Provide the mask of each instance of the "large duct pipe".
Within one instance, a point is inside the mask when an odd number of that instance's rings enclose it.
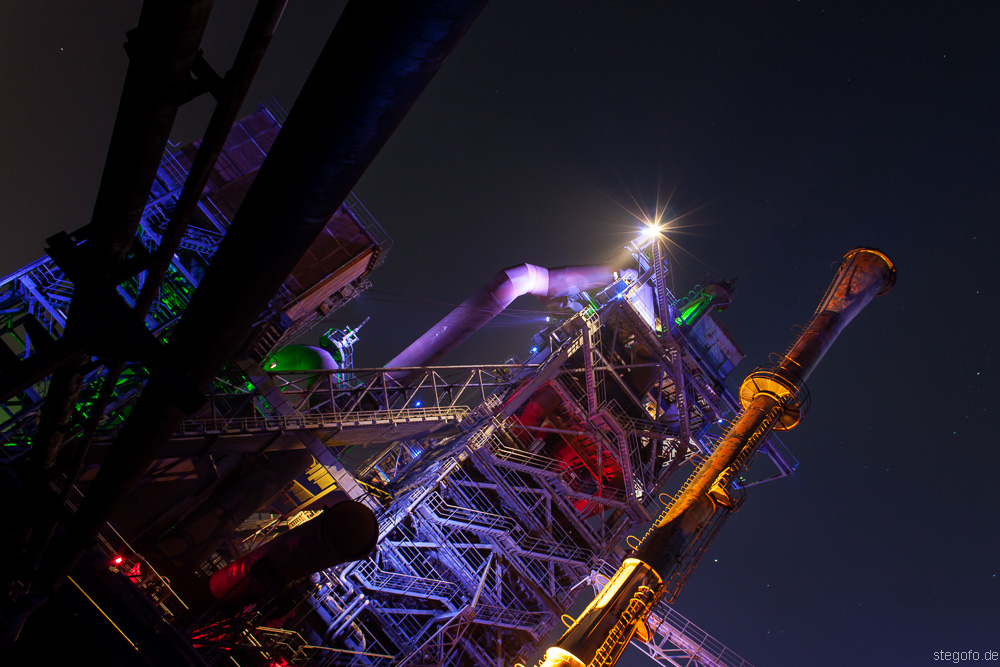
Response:
[[[69,530],[63,547],[53,552],[38,580],[45,588],[59,586],[115,506],[135,484],[184,418],[184,391],[192,386],[204,390],[226,361],[237,352],[261,312],[355,184],[485,4],[485,0],[353,0],[348,3],[202,281],[166,349],[163,370],[153,375],[110,451]]]
[[[847,254],[810,324],[799,337],[777,367],[757,369],[743,382],[740,392],[744,410],[709,458],[693,475],[680,498],[659,517],[653,528],[636,553],[636,557],[651,565],[663,576],[687,550],[702,525],[702,518],[713,513],[717,507],[731,508],[735,504],[728,491],[739,472],[750,460],[772,428],[791,428],[798,423],[804,408],[805,382],[842,330],[877,295],[888,291],[894,282],[895,272],[891,261],[881,252],[861,247]]]
[[[615,267],[608,265],[562,267],[549,269],[526,263],[500,271],[485,285],[385,365],[388,369],[429,365],[438,361],[503,311],[519,296],[531,294],[544,298],[553,298],[571,296],[582,291],[604,287],[614,280]],[[399,371],[392,376],[403,383],[419,371]]]
[[[560,639],[557,645],[546,650],[544,667],[583,667],[587,665],[614,665],[635,633],[644,641],[648,641],[650,634],[643,621],[651,610],[663,583],[659,576],[646,564],[636,559],[626,559],[613,577]],[[606,641],[611,636],[615,641]]]
[[[716,522],[738,507],[739,501],[731,495],[732,484],[772,429],[783,425],[787,429],[797,424],[803,410],[804,383],[841,331],[875,296],[888,292],[895,280],[895,268],[886,255],[874,249],[859,248],[847,253],[808,328],[802,333],[776,368],[755,370],[744,383],[740,395],[745,409],[710,457],[693,473],[673,503],[659,516],[632,557],[626,561],[598,597],[605,603],[591,606],[547,653],[543,667],[587,665],[600,656],[603,665],[612,665],[645,618],[657,598],[669,589],[674,596],[712,537]],[[636,563],[648,568],[664,582],[657,585],[655,577],[645,576],[644,590],[623,584],[629,579],[622,574],[637,569]],[[609,606],[628,610],[616,615],[601,613]]]
[[[798,421],[800,407],[794,398],[839,334],[873,298],[890,290],[895,280],[895,271],[889,258],[877,250],[859,247],[847,254],[838,269],[837,275],[827,290],[807,328],[799,337],[777,366],[771,369],[758,369],[745,380],[740,390],[741,403],[746,409],[754,398],[764,392],[789,401],[778,429],[785,430],[793,427]]]
[[[227,602],[244,601],[278,593],[286,585],[314,573],[341,563],[358,560],[368,555],[376,545],[378,534],[378,523],[372,510],[357,501],[346,501],[324,510],[321,516],[313,519],[257,548],[211,576],[208,584],[215,599]]]
[[[160,540],[149,539],[150,544],[147,556],[176,578],[182,578],[192,573],[199,563],[203,561],[253,513],[265,507],[289,484],[306,470],[312,461],[311,455],[304,450],[269,452],[263,460],[257,460],[253,466],[215,492],[188,515],[179,520]]]

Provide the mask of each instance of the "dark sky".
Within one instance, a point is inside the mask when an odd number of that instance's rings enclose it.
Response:
[[[339,326],[373,315],[356,352],[358,364],[382,364],[500,269],[524,261],[547,266],[602,261],[636,230],[635,214],[665,201],[684,215],[673,277],[681,293],[710,275],[739,275],[737,300],[722,318],[749,356],[735,373],[740,378],[792,341],[791,325],[805,323],[832,276],[832,264],[854,245],[878,246],[896,261],[899,283],[849,327],[810,381],[813,410],[784,440],[802,462],[793,478],[754,488],[741,512],[730,519],[678,601],[678,609],[755,665],[924,665],[940,650],[1000,651],[1000,541],[997,517],[997,349],[997,196],[1000,153],[1000,12],[996,3],[554,1],[496,0],[481,16],[355,190],[396,242],[387,264],[371,277],[376,287],[333,319]],[[2,264],[4,274],[41,255],[46,235],[88,222],[124,74],[123,33],[137,23],[138,2],[38,2],[10,3],[0,27]],[[248,100],[274,96],[290,106],[343,4],[292,1]],[[534,303],[520,303],[447,360],[491,363],[524,350],[538,326]],[[249,3],[219,0],[204,49],[218,70],[226,70],[249,15]],[[181,115],[173,139],[188,142],[201,134],[208,105],[201,101]]]

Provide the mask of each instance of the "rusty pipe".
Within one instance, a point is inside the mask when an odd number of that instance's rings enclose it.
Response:
[[[777,430],[788,430],[797,424],[805,408],[805,382],[841,332],[874,297],[889,292],[895,281],[895,269],[890,259],[878,250],[861,247],[853,250],[846,255],[807,327],[776,366],[758,368],[744,381],[740,389],[741,404],[744,409],[761,393],[767,393],[786,401],[785,410]]]
[[[876,296],[886,293],[895,282],[895,267],[886,255],[871,248],[857,248],[846,255],[811,321],[776,367],[757,369],[744,381],[740,394],[744,410],[709,458],[694,472],[674,500],[656,520],[631,558],[626,560],[598,597],[615,589],[619,607],[625,599],[638,600],[638,596],[621,587],[611,589],[627,570],[635,570],[639,562],[660,578],[660,586],[650,576],[648,585],[656,599],[665,594],[674,597],[722,520],[742,502],[732,491],[737,474],[746,467],[772,428],[794,428],[804,411],[806,393],[804,384],[842,330]],[[610,653],[636,632],[601,619],[603,607],[591,605],[546,655],[544,666],[571,665],[575,667],[596,663],[612,665],[618,656]],[[639,628],[654,603],[643,598],[641,608],[648,610],[636,619],[635,610],[622,613],[619,618]]]
[[[626,559],[613,577],[554,646],[545,652],[543,667],[584,667],[588,665],[610,665],[615,663],[633,636],[637,636],[647,642],[650,636],[644,620],[651,610],[663,582],[656,572],[646,564],[636,559]]]

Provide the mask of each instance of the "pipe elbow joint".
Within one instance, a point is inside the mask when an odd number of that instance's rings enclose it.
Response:
[[[524,263],[501,271],[498,277],[504,276],[506,285],[499,286],[499,290],[510,292],[510,297],[508,303],[518,296],[526,294],[531,294],[539,296],[546,296],[549,291],[549,269],[528,263]]]

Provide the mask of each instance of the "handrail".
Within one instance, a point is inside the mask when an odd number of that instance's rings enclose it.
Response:
[[[289,430],[305,430],[319,428],[347,428],[384,424],[431,422],[459,422],[470,412],[469,408],[462,406],[443,406],[438,407],[346,412],[312,412],[295,415],[277,415],[222,419],[205,418],[183,421],[176,432],[176,436],[185,437],[213,434],[270,432]],[[119,428],[101,429],[97,437],[102,440],[113,437]]]
[[[452,599],[459,591],[458,585],[447,581],[425,578],[399,573],[385,571],[378,568],[373,561],[361,561],[350,573],[364,587],[382,592],[387,592],[416,597],[441,599],[447,601]]]

